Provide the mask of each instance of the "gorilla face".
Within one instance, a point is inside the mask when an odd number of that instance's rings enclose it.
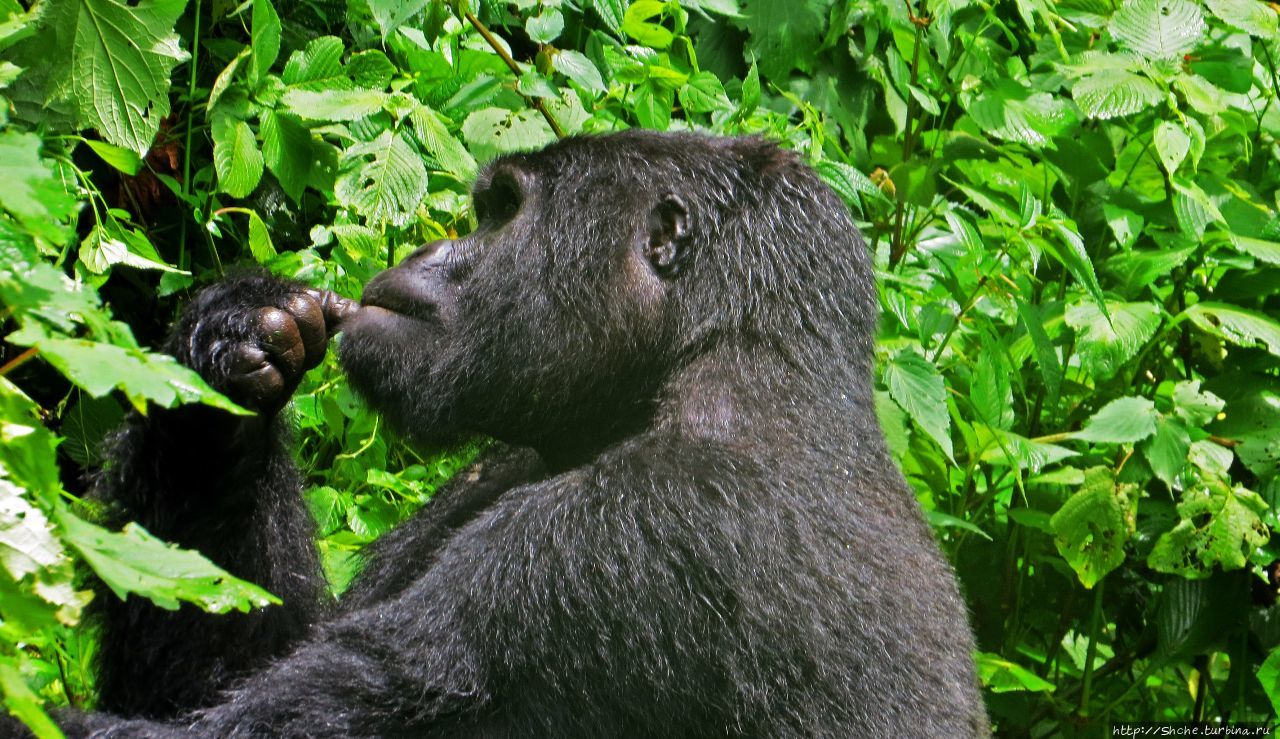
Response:
[[[645,417],[664,370],[663,343],[666,282],[686,230],[684,207],[672,196],[626,187],[615,169],[579,170],[554,149],[535,155],[515,155],[495,162],[478,179],[473,196],[479,228],[467,237],[427,245],[369,282],[362,297],[363,309],[345,323],[340,357],[355,387],[404,434],[429,443],[478,432],[527,446],[576,445],[580,439],[607,437]]]

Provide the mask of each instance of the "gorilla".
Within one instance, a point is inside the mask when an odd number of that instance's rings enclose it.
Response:
[[[463,238],[426,245],[367,284],[360,304],[261,275],[243,275],[207,288],[192,301],[173,329],[168,351],[257,415],[243,418],[205,407],[154,410],[122,430],[98,489],[122,521],[133,520],[283,597],[283,605],[226,617],[102,597],[101,713],[59,716],[68,733],[110,736],[730,737],[981,736],[989,732],[972,661],[974,643],[954,577],[889,453],[873,410],[873,347],[878,307],[868,252],[838,197],[796,156],[763,139],[635,132],[566,139],[539,152],[504,156],[485,168],[474,187],[477,230]],[[321,360],[329,337],[341,329],[340,360],[354,388],[402,434],[422,445],[484,435],[496,440],[476,462],[442,487],[423,511],[375,543],[352,590],[328,605],[282,411],[304,370]]]

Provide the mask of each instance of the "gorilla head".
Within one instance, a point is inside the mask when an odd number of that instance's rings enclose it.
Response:
[[[665,401],[702,403],[684,412],[725,417],[728,397],[715,397],[720,373],[695,370],[701,359],[731,347],[740,360],[757,353],[780,360],[778,380],[799,388],[803,379],[834,381],[824,392],[865,395],[875,316],[874,290],[864,246],[835,196],[795,156],[759,139],[722,139],[635,131],[605,137],[568,139],[541,152],[502,157],[481,173],[473,194],[479,228],[466,238],[427,245],[368,284],[362,300],[367,308],[347,323],[340,356],[355,386],[405,434],[428,440],[478,432],[539,450],[552,463],[580,461],[637,429],[650,427]],[[695,382],[702,402],[675,386]]]

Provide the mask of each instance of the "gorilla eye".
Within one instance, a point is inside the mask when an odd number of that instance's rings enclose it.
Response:
[[[513,219],[518,212],[523,199],[519,185],[512,176],[506,173],[498,173],[484,189],[474,195],[474,208],[479,222],[495,225],[501,225]]]

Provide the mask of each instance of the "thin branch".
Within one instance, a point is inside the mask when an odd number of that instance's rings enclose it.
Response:
[[[480,34],[518,79],[522,74],[520,67],[510,55],[499,40],[491,32],[473,13],[467,12],[464,17]],[[563,128],[546,107],[541,99],[528,96],[520,93],[527,103],[541,113],[557,137],[563,139],[567,135]]]
[[[22,364],[28,361],[37,355],[39,349],[32,347],[27,349],[2,366],[0,366],[0,376],[4,376]]]

